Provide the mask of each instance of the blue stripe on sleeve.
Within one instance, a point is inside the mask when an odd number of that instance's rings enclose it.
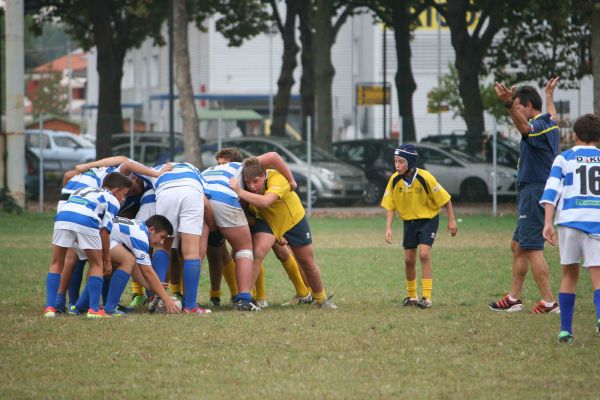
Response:
[[[563,177],[562,167],[558,166],[553,166],[550,172],[549,178],[550,177],[552,177],[560,179]]]
[[[108,212],[110,213],[114,216],[118,214],[119,208],[115,207],[116,206],[109,202],[108,203]]]
[[[544,201],[554,203],[558,193],[556,190],[552,189],[545,189],[541,198],[541,201]]]

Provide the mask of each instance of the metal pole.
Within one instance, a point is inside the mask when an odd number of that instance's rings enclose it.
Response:
[[[134,156],[134,114],[135,110],[136,109],[132,108],[132,112],[130,118],[130,159],[135,159]]]
[[[272,61],[273,55],[273,38],[274,32],[272,32],[272,26],[270,31],[269,29],[269,89],[269,94],[268,98],[269,102],[268,107],[269,107],[270,133],[273,134],[272,130],[273,118],[273,59]]]
[[[40,134],[39,136],[40,140],[39,147],[40,151],[38,172],[39,174],[39,196],[38,194],[39,202],[39,213],[44,211],[44,158],[44,142],[45,137],[44,132],[44,117],[43,112],[40,116],[40,120],[39,124]]]
[[[312,212],[312,184],[311,179],[312,175],[311,171],[312,157],[312,151],[311,153],[312,145],[312,140],[311,117],[307,115],[307,177],[307,215],[310,219]]]
[[[174,39],[173,22],[173,0],[170,0],[168,4],[168,74],[169,96],[169,138],[170,160],[174,160],[175,154],[174,124],[174,73],[173,68],[174,52],[173,43]]]
[[[398,137],[398,143],[401,144],[402,144],[403,140],[403,117],[404,116],[400,115],[399,120],[399,125],[400,129]]]
[[[218,144],[218,150],[219,152],[222,148],[222,124],[223,122],[221,117],[219,117],[218,120],[218,134],[217,132],[218,138],[217,136]]]
[[[387,123],[387,97],[386,99],[387,93],[386,89],[387,87],[387,76],[386,72],[387,56],[387,39],[386,41],[387,33],[387,28],[384,24],[383,31],[383,138],[386,139],[387,137],[387,131],[386,127]]]
[[[438,26],[437,35],[437,71],[438,85],[440,85],[441,79],[441,17],[440,13],[436,11],[437,15],[437,22]],[[437,127],[438,135],[441,135],[442,127],[441,111],[438,106],[437,115]]]
[[[71,118],[72,106],[72,100],[73,102],[72,93],[72,68],[71,49],[71,45],[70,40],[67,40],[67,62],[68,84],[68,114],[69,118]]]
[[[497,121],[498,120],[494,119],[493,143],[493,173],[492,177],[493,191],[493,202],[492,215],[497,217]]]

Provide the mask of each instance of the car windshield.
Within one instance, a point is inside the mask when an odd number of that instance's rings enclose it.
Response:
[[[475,163],[479,163],[483,162],[479,159],[473,156],[451,147],[445,146],[441,146],[440,148],[447,152],[451,154],[455,157],[464,162]]]
[[[313,162],[330,161],[338,161],[334,156],[319,148],[313,146],[311,153],[311,158]],[[306,143],[302,142],[297,144],[293,143],[285,146],[288,150],[303,161],[307,161]]]

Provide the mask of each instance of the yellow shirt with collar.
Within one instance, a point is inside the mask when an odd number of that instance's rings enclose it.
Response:
[[[299,222],[305,216],[305,211],[297,194],[291,190],[289,182],[279,171],[270,168],[266,172],[266,182],[261,194],[274,193],[278,198],[273,204],[266,208],[259,208],[252,205],[250,207],[253,213],[258,217],[264,219],[272,230],[277,239],[281,239],[283,235]]]
[[[438,215],[441,207],[445,205],[451,198],[448,192],[438,183],[433,175],[427,171],[416,167],[414,175],[410,184],[400,177],[397,171],[391,176],[382,199],[381,206],[387,210],[391,211],[395,210],[401,220],[432,219]]]

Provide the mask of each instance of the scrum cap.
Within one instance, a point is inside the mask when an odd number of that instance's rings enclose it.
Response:
[[[418,155],[415,146],[408,144],[400,144],[395,150],[394,155],[401,157],[407,160],[408,170],[412,169],[416,167],[416,162]]]

